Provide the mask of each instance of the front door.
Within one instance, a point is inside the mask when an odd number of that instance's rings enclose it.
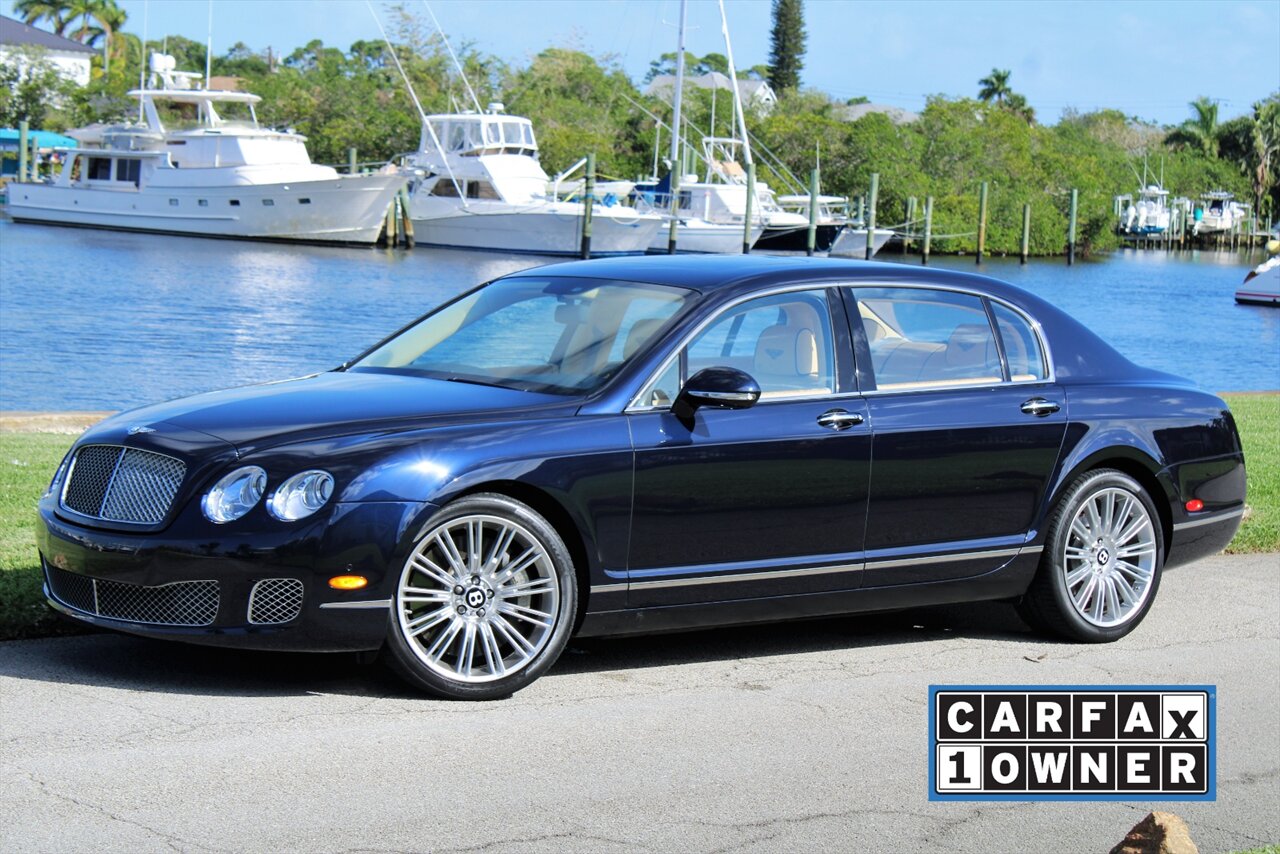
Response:
[[[643,409],[628,414],[635,451],[634,506],[629,552],[629,607],[641,607],[849,589],[859,586],[870,464],[871,442],[865,402],[845,389],[852,376],[846,330],[832,324],[831,292],[819,289],[761,297],[730,307],[704,328],[642,395]],[[750,373],[762,389],[761,401],[747,410],[700,408],[689,422],[676,417],[668,407],[685,378],[711,365],[735,367]]]

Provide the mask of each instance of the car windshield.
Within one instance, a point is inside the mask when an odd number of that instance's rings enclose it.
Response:
[[[586,394],[600,387],[659,334],[663,327],[683,309],[695,292],[683,288],[639,283],[562,277],[512,277],[495,281],[449,304],[373,350],[351,366],[350,370],[388,372],[563,395]]]

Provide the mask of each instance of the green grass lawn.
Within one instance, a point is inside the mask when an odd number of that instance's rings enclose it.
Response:
[[[41,433],[0,433],[0,639],[45,635],[73,629],[47,612],[41,593],[41,578],[34,540],[35,505],[74,437],[65,435]],[[1280,394],[1258,395],[1226,395],[1243,436],[1248,472],[1249,513],[1227,551],[1237,553],[1280,551]]]

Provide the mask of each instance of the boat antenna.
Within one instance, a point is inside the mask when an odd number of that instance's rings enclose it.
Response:
[[[141,90],[146,89],[146,71],[148,63],[147,40],[149,17],[149,0],[145,0],[144,7],[143,35],[141,45],[141,59],[139,76],[138,123],[142,124],[144,120],[144,97]]]
[[[402,77],[412,101],[419,115],[423,126],[430,136],[437,149],[441,154],[446,170],[464,208],[467,208],[465,196],[444,153],[444,149],[416,94],[413,86],[405,71],[391,42],[370,0],[366,0],[366,5],[377,26],[397,69]]]
[[[451,46],[450,42],[435,16],[429,2],[422,0],[435,27],[455,67],[458,72],[478,114],[484,112],[470,83],[463,67]]]
[[[719,9],[722,22],[722,32],[725,40],[729,71],[733,86],[735,112],[742,136],[744,158],[748,167],[753,164],[751,148],[742,107],[740,90],[733,55],[732,47],[723,0],[718,0]]]
[[[209,0],[208,7],[207,43],[206,56],[206,64],[204,84],[204,88],[208,90],[210,86],[212,51],[212,34],[213,12],[213,0]]]

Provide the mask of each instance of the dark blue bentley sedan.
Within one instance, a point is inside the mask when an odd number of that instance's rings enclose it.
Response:
[[[1224,401],[1178,378],[1135,366],[1076,321],[1031,294],[983,277],[899,266],[814,259],[665,257],[566,263],[512,274],[466,293],[337,369],[308,377],[191,397],[118,415],[94,427],[75,443],[40,504],[39,544],[51,606],[83,622],[142,635],[250,648],[331,651],[380,649],[409,683],[454,699],[503,697],[548,671],[572,635],[637,633],[976,600],[1009,600],[1038,629],[1083,642],[1114,641],[1134,629],[1152,605],[1163,568],[1221,550],[1236,530],[1244,508],[1245,472],[1238,432]]]

